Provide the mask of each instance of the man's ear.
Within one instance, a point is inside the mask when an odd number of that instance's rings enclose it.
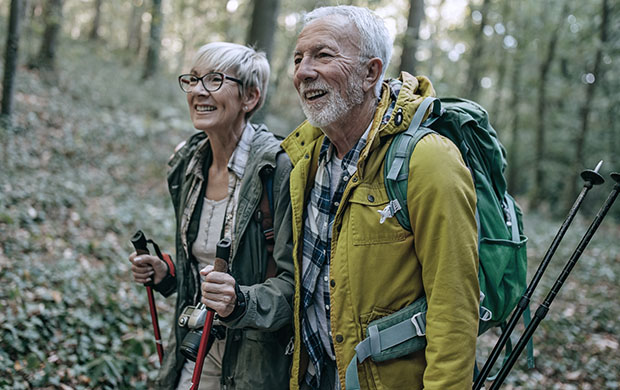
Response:
[[[257,87],[253,87],[255,88],[248,89],[245,93],[243,99],[243,105],[248,107],[247,112],[249,112],[253,110],[259,102],[261,94]]]
[[[382,61],[377,57],[373,57],[375,58],[370,59],[366,67],[366,74],[364,78],[362,86],[364,92],[371,90],[373,90],[375,86],[379,81],[383,69],[383,65]]]

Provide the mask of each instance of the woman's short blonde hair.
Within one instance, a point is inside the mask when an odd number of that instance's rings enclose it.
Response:
[[[226,73],[241,80],[242,81],[241,94],[243,94],[250,89],[257,88],[260,94],[259,100],[256,106],[245,115],[247,120],[264,104],[267,93],[270,71],[270,67],[264,52],[258,51],[250,47],[232,43],[224,42],[212,42],[201,47],[194,57],[192,68],[197,68]]]

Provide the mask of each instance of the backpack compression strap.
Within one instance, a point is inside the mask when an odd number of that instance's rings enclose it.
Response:
[[[376,362],[384,361],[404,356],[423,349],[426,344],[426,300],[423,296],[406,307],[390,315],[369,323],[367,330],[368,337],[361,341],[355,348],[355,353],[346,370],[345,385],[345,390],[359,390],[360,388],[357,366],[369,357]]]

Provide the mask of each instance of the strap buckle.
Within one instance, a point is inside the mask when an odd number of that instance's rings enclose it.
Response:
[[[387,218],[392,218],[396,213],[402,209],[401,205],[400,204],[397,199],[393,199],[386,205],[384,209],[380,210],[378,210],[378,212],[381,216],[379,223],[383,224]]]
[[[411,321],[416,331],[416,335],[420,337],[425,336],[425,323],[422,319],[422,315],[426,313],[424,312],[420,312],[418,313],[417,313],[411,317]]]

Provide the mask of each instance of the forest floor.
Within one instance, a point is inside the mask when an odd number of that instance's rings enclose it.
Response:
[[[192,133],[184,98],[173,76],[157,76],[143,83],[139,65],[122,63],[120,54],[112,59],[95,46],[76,43],[63,47],[56,73],[42,73],[21,67],[18,72],[14,126],[0,128],[0,389],[147,389],[159,365],[152,338],[145,288],[132,283],[127,256],[132,250],[128,239],[139,228],[170,252],[173,248],[174,220],[165,182],[166,162],[176,144]],[[620,356],[617,325],[620,318],[620,258],[619,247],[620,227],[609,218],[602,225],[553,304],[534,337],[536,369],[527,369],[523,356],[505,383],[504,389],[619,389]],[[538,214],[526,213],[525,221],[530,263],[530,278],[562,222]],[[533,311],[541,302],[593,217],[578,215],[533,299]],[[161,327],[166,337],[170,328],[174,298],[157,298]],[[482,363],[494,341],[492,334],[479,338],[479,359]]]

